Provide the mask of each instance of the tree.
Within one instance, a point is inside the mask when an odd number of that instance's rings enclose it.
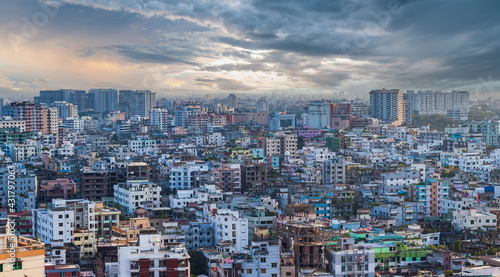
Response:
[[[460,253],[461,251],[461,242],[460,240],[456,240],[454,243],[454,248],[453,246],[454,252]]]
[[[190,259],[191,273],[195,275],[200,275],[205,274],[206,276],[207,272],[206,270],[207,268],[207,261],[205,257],[201,251],[195,250],[191,250],[187,252],[189,253]]]
[[[451,270],[447,270],[443,273],[445,273],[445,277],[453,277],[454,276],[454,272]]]

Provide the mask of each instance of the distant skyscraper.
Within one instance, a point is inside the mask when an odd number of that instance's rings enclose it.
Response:
[[[154,108],[150,110],[149,120],[150,118],[150,125],[152,125],[158,127],[158,129],[162,131],[166,131],[168,127],[168,113],[167,109],[159,108]]]
[[[401,125],[404,120],[404,113],[403,92],[398,89],[390,89],[390,90],[383,88],[384,89],[374,90],[370,91],[370,101],[372,117],[380,120],[385,123],[396,125]]]
[[[155,107],[156,105],[156,93],[154,93],[148,90],[143,90],[145,91],[138,91],[137,90],[135,94],[133,94],[132,103],[132,115],[137,115],[145,117],[149,117],[149,111]]]
[[[37,131],[41,132],[45,134],[52,133],[57,133],[58,129],[58,115],[57,108],[53,107],[49,108],[45,108],[39,104],[34,104],[27,101],[22,102],[14,102],[9,106],[3,106],[3,115],[12,117],[13,120],[20,120],[25,121],[26,131]]]
[[[125,112],[127,117],[138,115],[144,117],[149,117],[149,111],[155,107],[156,107],[156,94],[148,90],[133,91],[131,90],[121,90],[120,93],[119,103],[119,107],[120,111]]]
[[[5,105],[5,101],[4,98],[0,98],[0,116],[2,114],[3,106]]]
[[[416,113],[422,115],[432,115],[437,114],[446,115],[455,119],[456,120],[467,120],[469,109],[469,100],[470,96],[468,91],[454,91],[450,92],[434,91],[418,91],[416,94],[414,90],[409,90],[404,95],[405,100],[410,102],[412,113]]]
[[[53,103],[52,102],[51,107],[57,108],[58,113],[58,117],[59,117],[64,120],[68,117],[78,117],[78,111],[77,106],[70,103],[68,103],[64,101],[57,101]]]
[[[268,112],[269,110],[269,105],[267,101],[266,97],[263,97],[259,98],[256,104],[256,111],[259,112]]]
[[[233,93],[229,94],[229,95],[227,99],[227,106],[230,108],[236,108],[234,109],[238,108],[237,98],[236,94]]]
[[[102,112],[117,111],[118,109],[118,93],[116,89],[90,89],[88,94],[94,94],[94,111],[98,112]]]
[[[58,90],[50,90],[40,91],[39,96],[34,98],[35,100],[35,104],[44,104],[49,105],[57,101],[64,101],[68,103],[71,103],[75,105],[83,105],[85,92],[84,90],[64,89]]]

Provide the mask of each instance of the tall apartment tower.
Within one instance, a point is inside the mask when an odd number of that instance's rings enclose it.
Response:
[[[94,94],[94,111],[97,112],[102,112],[117,111],[118,109],[118,91],[115,89],[90,89],[88,94]]]
[[[120,93],[119,103],[119,107],[120,111],[125,112],[126,116],[129,117],[137,115],[144,117],[149,117],[149,111],[156,106],[156,93],[152,92],[148,90],[140,90],[136,91],[128,90],[121,90]]]
[[[236,94],[233,93],[229,94],[229,95],[227,99],[227,106],[230,108],[238,108],[237,98]]]
[[[136,92],[132,90],[120,90],[119,93],[119,109],[121,112],[125,112],[126,116],[129,117],[130,117],[131,112],[132,94]]]
[[[14,120],[18,120],[25,121],[26,131],[39,131],[45,134],[50,133],[57,133],[57,127],[58,113],[57,108],[53,107],[49,108],[45,108],[39,104],[34,104],[27,101],[22,102],[14,102],[9,106],[4,106],[2,112],[4,116],[10,116]]]
[[[149,115],[150,121],[150,125],[156,126],[159,130],[164,131],[166,131],[168,127],[168,113],[167,109],[161,108],[153,108],[152,110],[151,108]]]
[[[372,117],[376,118],[385,123],[396,125],[401,125],[404,120],[404,113],[403,92],[398,89],[384,89],[374,90],[370,91],[370,102]]]
[[[453,91],[449,92],[435,91],[420,91],[416,92],[413,90],[408,90],[404,96],[405,100],[411,102],[411,109],[412,113],[417,113],[420,115],[431,115],[438,114],[445,115],[454,119],[465,121],[468,119],[470,95],[468,91]]]
[[[39,96],[34,98],[36,104],[44,104],[49,105],[57,101],[64,101],[76,105],[84,107],[85,95],[85,90],[63,89],[59,90],[50,90],[40,91]]]
[[[259,98],[256,104],[256,111],[259,112],[268,112],[269,110],[269,105],[267,101],[266,97],[263,97]]]

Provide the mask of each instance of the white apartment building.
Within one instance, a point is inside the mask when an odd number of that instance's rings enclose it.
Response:
[[[308,126],[312,128],[317,129],[330,128],[330,118],[331,114],[330,109],[332,102],[330,101],[310,101],[306,112],[308,115]]]
[[[8,116],[1,119],[0,120],[0,129],[9,129],[18,128],[19,130],[19,132],[25,132],[26,130],[26,122],[23,120],[12,120],[12,118]]]
[[[118,276],[138,276],[139,271],[143,272],[147,272],[147,276],[153,277],[182,276],[190,276],[190,269],[189,256],[185,247],[181,244],[169,247],[163,245],[161,235],[139,235],[139,246],[120,247],[118,251],[118,265],[119,271]]]
[[[212,133],[207,136],[207,144],[211,145],[215,145],[221,147],[225,146],[226,141],[225,140],[225,136],[224,136],[220,133]]]
[[[38,237],[45,243],[49,244],[55,241],[62,241],[65,243],[71,243],[74,238],[74,233],[75,211],[64,207],[55,207],[47,209],[33,209],[33,237]]]
[[[153,109],[149,111],[149,115],[150,125],[156,126],[159,130],[164,131],[168,130],[168,110],[163,108],[153,108]]]
[[[69,117],[73,117],[77,118],[78,116],[78,106],[71,104],[73,103],[68,103],[64,101],[56,101],[51,104],[52,107],[57,108],[59,118],[63,119],[64,120]]]
[[[73,242],[74,236],[74,231],[77,229],[84,229],[92,232],[96,232],[95,204],[90,201],[82,199],[69,200],[61,199],[53,199],[48,208],[46,209],[33,209],[33,237],[40,237],[44,243],[52,243],[52,241],[62,241],[65,243]]]
[[[73,130],[73,131],[83,133],[85,129],[85,122],[84,120],[77,117],[68,117],[62,120],[63,124],[66,128]]]
[[[419,170],[409,169],[405,169],[401,172],[387,173],[381,174],[382,186],[384,193],[396,193],[400,191],[405,187],[410,187],[410,184],[415,184],[421,182]]]
[[[64,141],[62,145],[57,150],[57,154],[60,156],[65,156],[67,157],[74,156],[74,145],[72,144],[68,141]]]
[[[114,186],[114,202],[123,206],[126,212],[133,213],[137,208],[141,207],[145,208],[147,205],[156,208],[160,207],[161,193],[161,187],[157,185],[146,180],[127,180],[126,183],[119,184]]]
[[[266,138],[265,143],[265,150],[266,156],[279,156],[281,152],[281,140],[277,138]]]
[[[451,157],[447,160],[449,165],[457,166],[462,170],[466,172],[469,172],[475,169],[484,165],[491,164],[493,163],[493,159],[492,159],[488,157],[484,157],[479,153],[460,153],[462,154],[455,156],[457,157]]]
[[[327,148],[315,148],[311,147],[303,150],[306,152],[306,159],[308,163],[317,162],[322,162],[329,159],[333,158],[337,155],[333,152],[332,152]]]
[[[171,189],[175,189],[179,190],[184,189],[192,189],[199,181],[200,176],[209,172],[208,165],[204,164],[189,163],[179,166],[173,166],[170,170],[170,185]]]
[[[278,276],[280,276],[280,248],[278,242],[262,241],[252,242],[249,255],[252,257],[249,259],[245,259],[241,264],[242,273],[242,277]]]
[[[331,257],[330,263],[332,266],[332,272],[334,277],[355,276],[375,277],[375,252],[370,245],[358,245],[354,243],[354,238],[345,238],[343,237],[338,239],[337,249],[333,250],[327,249]]]
[[[323,184],[328,184],[345,183],[345,157],[339,156],[326,160],[324,160],[322,166],[322,178]]]
[[[441,199],[442,203],[442,208],[443,214],[447,214],[449,210],[454,210],[452,211],[459,210],[468,210],[472,208],[475,201],[471,198],[464,198],[460,199]]]
[[[39,154],[39,150],[40,150],[37,146],[33,145],[25,144],[19,144],[7,143],[4,147],[5,151],[6,149],[6,153],[10,156],[13,161],[23,161],[33,156],[38,156]]]
[[[214,230],[214,238],[216,244],[224,241],[229,242],[235,247],[236,251],[243,253],[246,252],[245,248],[248,244],[248,219],[240,217],[239,212],[228,209],[218,209],[213,203],[212,205],[204,204],[203,220],[211,222]]]
[[[152,139],[148,137],[137,137],[136,139],[128,141],[128,145],[130,150],[139,154],[139,153],[144,154],[152,154],[156,151],[157,145],[156,140]]]
[[[472,230],[482,229],[483,230],[497,230],[497,221],[496,223],[497,218],[495,214],[484,212],[478,211],[475,209],[469,209],[467,210],[457,210],[453,213],[452,226],[457,230],[471,229]]]
[[[175,208],[183,208],[190,204],[194,203],[199,204],[210,201],[211,202],[215,202],[222,201],[223,199],[222,193],[214,188],[213,190],[201,189],[193,190],[195,189],[187,190],[178,190],[175,197],[170,199],[170,208],[174,209]]]

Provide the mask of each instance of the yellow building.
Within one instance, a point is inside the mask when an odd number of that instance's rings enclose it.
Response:
[[[151,226],[151,222],[150,224],[149,218],[132,218],[128,221],[124,221],[120,222],[119,226],[112,227],[113,231],[113,236],[125,238],[129,241],[138,241],[139,235],[144,234],[157,233],[157,229]]]
[[[115,208],[104,206],[102,202],[95,202],[96,210],[95,215],[96,219],[97,235],[100,236],[112,236],[112,226],[119,226],[119,218],[121,211]]]
[[[45,276],[45,245],[41,242],[14,235],[7,226],[0,226],[0,276],[5,277],[14,277],[37,276]]]
[[[74,236],[73,243],[78,246],[80,247],[80,252],[81,258],[94,258],[97,252],[97,242],[94,231],[92,231],[85,229],[74,230]]]

